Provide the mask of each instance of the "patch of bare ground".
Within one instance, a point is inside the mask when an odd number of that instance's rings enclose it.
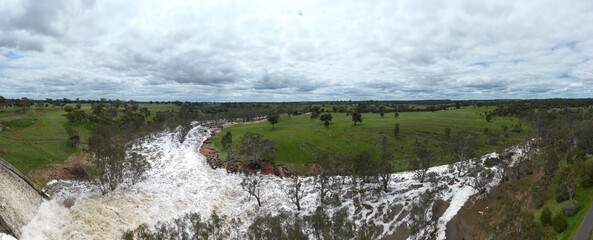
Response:
[[[81,163],[87,156],[87,154],[82,152],[73,154],[62,164],[53,164],[47,165],[41,168],[36,169],[29,172],[28,177],[34,182],[40,186],[44,186],[48,181],[55,179],[83,179],[87,177],[87,174],[82,167]]]
[[[531,174],[509,182],[504,182],[491,190],[488,196],[482,197],[475,196],[469,199],[466,203],[448,223],[446,233],[446,239],[460,239],[467,240],[488,238],[489,231],[496,228],[500,229],[503,228],[508,229],[505,236],[521,236],[521,231],[526,228],[524,225],[533,224],[533,215],[529,208],[531,209],[529,188],[542,178],[537,174]],[[539,239],[538,237],[534,238],[526,238],[529,239]],[[511,237],[506,239],[519,239]]]

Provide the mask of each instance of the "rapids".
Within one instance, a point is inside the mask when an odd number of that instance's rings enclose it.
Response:
[[[233,174],[227,174],[225,169],[212,170],[205,162],[205,157],[198,152],[199,146],[210,134],[210,129],[196,125],[187,133],[184,142],[180,143],[181,133],[180,129],[159,134],[135,144],[133,148],[147,156],[152,168],[145,173],[145,178],[134,186],[122,186],[115,191],[106,195],[101,195],[97,188],[87,182],[59,181],[53,183],[58,190],[53,194],[52,200],[44,202],[31,222],[23,228],[22,239],[118,239],[124,231],[132,229],[144,223],[151,226],[159,222],[170,221],[190,212],[196,212],[207,217],[214,211],[222,215],[233,216],[247,223],[256,214],[257,202],[249,200],[245,191],[240,186],[241,176]],[[265,177],[266,194],[261,198],[265,205],[262,210],[293,209],[291,203],[282,190],[284,181],[271,177]],[[74,205],[67,209],[63,203],[67,200],[74,200]]]

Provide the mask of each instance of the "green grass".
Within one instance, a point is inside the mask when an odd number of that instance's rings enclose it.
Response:
[[[88,138],[91,134],[90,123],[80,123],[72,124],[68,122],[65,116],[66,112],[61,107],[47,107],[39,108],[33,107],[26,114],[15,113],[16,108],[2,108],[0,114],[0,121],[3,126],[9,126],[11,129],[0,132],[0,157],[6,160],[12,164],[20,171],[27,174],[32,170],[49,164],[62,163],[73,153],[80,151],[79,148],[70,146],[67,142],[68,136],[64,128],[68,126],[77,129],[81,137],[81,146],[88,144]],[[167,111],[172,110],[176,111],[179,107],[173,104],[150,104],[139,104],[139,107],[146,107],[152,112],[151,117],[155,116],[157,111]],[[91,110],[90,104],[82,104],[80,108],[90,114]],[[74,107],[76,104],[67,104]]]
[[[49,108],[31,109],[28,113],[29,117],[18,120],[21,121],[27,121],[26,123],[13,127],[9,130],[0,132],[0,156],[14,165],[17,169],[26,174],[36,168],[49,164],[56,163],[60,163],[67,159],[73,153],[80,150],[67,144],[68,137],[65,131],[64,127],[68,125],[66,118],[63,116],[64,111],[58,108]],[[88,138],[88,129],[84,126],[73,126],[80,131],[84,139]]]
[[[457,131],[464,130],[473,132],[477,137],[476,152],[477,156],[494,151],[502,144],[509,143],[517,143],[523,141],[526,133],[511,133],[508,138],[501,137],[496,145],[485,144],[484,127],[494,132],[501,132],[502,126],[506,125],[510,128],[519,121],[515,118],[497,118],[490,122],[481,117],[480,113],[495,109],[484,107],[432,112],[402,112],[396,120],[392,113],[386,113],[382,119],[379,114],[363,114],[363,124],[353,125],[350,117],[343,113],[332,113],[333,119],[329,127],[325,128],[320,120],[311,120],[309,114],[289,117],[285,114],[281,115],[280,121],[273,130],[270,122],[247,123],[225,127],[221,134],[216,135],[211,139],[217,149],[221,149],[220,142],[221,137],[229,130],[233,135],[234,147],[245,132],[252,132],[261,133],[267,138],[273,141],[277,150],[275,159],[277,163],[285,163],[293,166],[316,161],[316,155],[321,152],[333,153],[343,155],[355,154],[365,150],[370,152],[374,158],[378,157],[377,146],[383,136],[387,136],[389,148],[395,153],[395,171],[405,169],[404,159],[411,157],[411,149],[416,140],[429,142],[429,147],[433,149],[438,160],[435,165],[453,161],[447,154],[439,154],[439,143],[444,136],[445,128],[449,126],[452,130],[451,136],[455,135]],[[400,133],[397,137],[393,136],[394,123],[400,123]]]

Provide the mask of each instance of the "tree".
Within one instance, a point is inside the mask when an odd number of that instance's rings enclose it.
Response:
[[[130,178],[133,185],[137,183],[140,179],[141,181],[142,176],[150,166],[145,156],[136,152],[131,152],[129,158]]]
[[[541,216],[540,214],[540,219],[542,223],[544,226],[548,225],[552,223],[552,214],[549,208],[550,207],[545,207],[542,211]]]
[[[69,105],[68,105],[64,107],[64,111],[69,113],[70,112],[74,111],[75,109],[75,108]]]
[[[259,175],[244,175],[241,183],[241,187],[249,194],[249,199],[252,196],[256,199],[259,207],[261,207],[261,199],[260,201],[261,193],[261,176]]]
[[[267,119],[272,125],[274,130],[275,123],[276,125],[279,121],[280,116],[279,115],[278,113],[270,113],[269,115],[268,113]]]
[[[229,130],[221,139],[221,144],[224,150],[227,150],[231,148],[232,144],[232,135],[230,131]]]
[[[558,213],[553,217],[552,224],[557,233],[560,233],[564,231],[567,227],[568,226],[566,218],[563,213]]]
[[[395,118],[399,118],[399,113],[397,112],[395,112],[394,115]]]
[[[360,122],[362,125],[362,117],[361,113],[357,112],[359,111],[355,111],[351,113],[352,117],[352,121],[354,122],[354,126],[356,126],[356,122]]]
[[[298,211],[302,210],[301,209],[301,201],[304,196],[305,192],[305,190],[303,186],[303,182],[301,178],[297,175],[296,175],[292,177],[292,181],[290,185],[289,186],[288,194],[290,199],[292,203],[296,205]]]
[[[423,143],[417,142],[413,148],[413,157],[408,160],[408,165],[409,169],[415,171],[415,177],[422,182],[424,181],[427,172],[431,165],[433,161],[433,157],[431,152],[427,148]]]
[[[264,139],[262,135],[256,133],[246,132],[240,140],[238,144],[238,153],[245,159],[258,166],[265,160],[273,161],[275,153],[275,148],[272,142],[268,139]]]
[[[68,142],[72,147],[77,146],[80,142],[80,136],[79,132],[75,129],[71,127],[66,127],[65,129],[68,135]]]
[[[83,110],[75,110],[66,114],[66,117],[70,123],[77,123],[85,121],[87,119],[87,115],[85,111]]]
[[[446,139],[448,140],[450,137],[451,133],[451,129],[450,127],[446,127],[444,133]]]
[[[452,153],[457,161],[454,165],[458,173],[458,178],[466,174],[469,165],[469,161],[472,156],[473,158],[474,152],[474,137],[471,133],[464,131],[459,131],[454,137],[452,143]]]
[[[329,126],[330,120],[331,122],[333,118],[331,114],[329,113],[325,113],[323,114],[319,117],[320,121],[324,122],[324,126]]]
[[[387,192],[388,186],[391,179],[393,168],[392,162],[391,162],[393,158],[393,154],[387,149],[387,139],[384,135],[379,147],[380,153],[380,158],[377,164],[377,169],[383,189],[383,191]]]
[[[399,135],[400,131],[400,125],[399,123],[395,123],[393,133],[395,138],[396,137]]]

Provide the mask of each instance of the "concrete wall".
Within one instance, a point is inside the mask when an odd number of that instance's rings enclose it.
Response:
[[[36,214],[38,209],[44,198],[50,198],[33,183],[4,160],[0,159],[0,225],[11,234],[18,238],[21,233],[21,228],[27,224]]]

